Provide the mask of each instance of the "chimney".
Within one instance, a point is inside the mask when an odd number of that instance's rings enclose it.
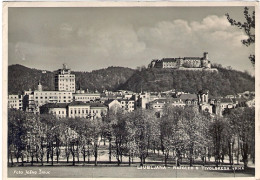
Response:
[[[204,52],[204,59],[207,60],[208,60],[208,52]]]

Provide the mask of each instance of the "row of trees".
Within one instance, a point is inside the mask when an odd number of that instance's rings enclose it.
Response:
[[[241,108],[232,110],[224,117],[213,117],[206,113],[199,113],[197,109],[193,107],[177,108],[179,107],[166,106],[159,118],[155,115],[154,111],[141,109],[128,113],[123,112],[120,108],[114,108],[110,109],[107,115],[101,119],[90,119],[80,118],[72,119],[70,118],[58,119],[51,115],[36,115],[14,110],[9,110],[8,115],[8,159],[13,165],[13,159],[15,159],[23,165],[25,157],[30,160],[32,166],[35,161],[42,164],[47,163],[54,164],[54,156],[59,164],[59,158],[62,153],[67,157],[67,163],[72,158],[73,165],[82,158],[84,164],[90,161],[90,157],[94,156],[96,166],[98,162],[99,146],[101,142],[108,143],[105,147],[108,153],[108,161],[112,162],[112,156],[115,156],[119,166],[122,162],[124,157],[128,157],[129,166],[133,161],[133,157],[139,157],[141,165],[145,164],[147,157],[156,152],[162,152],[164,156],[164,164],[168,165],[168,158],[175,159],[176,165],[180,164],[183,158],[189,161],[190,166],[192,166],[196,158],[200,157],[205,165],[207,157],[214,156],[216,165],[228,155],[231,163],[232,163],[233,156],[232,152],[235,148],[234,144],[237,144],[237,157],[242,157],[245,167],[247,164],[249,156],[254,157],[254,109],[250,108]]]

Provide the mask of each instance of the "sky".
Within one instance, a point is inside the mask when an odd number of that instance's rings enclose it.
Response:
[[[15,8],[9,8],[8,21],[8,65],[19,64],[33,68],[52,71],[61,68],[64,62],[74,71],[90,71],[108,67],[109,66],[120,66],[134,68],[141,66],[146,66],[154,59],[161,59],[167,57],[202,57],[204,52],[208,52],[212,63],[222,64],[225,67],[230,66],[234,69],[248,72],[254,75],[254,69],[248,58],[250,54],[254,53],[254,45],[247,47],[241,44],[241,40],[246,38],[244,32],[236,27],[231,26],[227,20],[225,13],[229,13],[232,18],[240,21],[244,21],[243,12],[243,7],[133,7],[78,7],[74,8],[70,7],[41,7]]]

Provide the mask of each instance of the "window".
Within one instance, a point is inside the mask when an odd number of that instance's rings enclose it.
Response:
[[[71,114],[73,114],[73,110],[71,110]]]

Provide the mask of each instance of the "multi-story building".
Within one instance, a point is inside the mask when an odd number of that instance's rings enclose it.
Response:
[[[118,100],[121,104],[121,106],[125,111],[130,112],[134,111],[135,109],[135,103],[134,99],[120,99]]]
[[[29,112],[35,112],[35,108],[36,108],[34,100],[34,93],[30,88],[28,91],[24,91],[23,100],[23,110]]]
[[[71,94],[73,95],[73,101],[79,101],[87,103],[89,102],[93,102],[100,101],[101,96],[100,93],[97,92],[93,93],[86,92],[83,90],[77,90],[76,93]]]
[[[74,101],[70,103],[49,103],[44,105],[40,107],[40,113],[42,114],[46,113],[55,115],[55,116],[60,118],[64,117],[75,118],[79,117],[80,118],[89,118],[93,119],[100,118],[106,115],[107,114],[107,110],[108,108],[104,104],[98,103],[86,103],[78,101]]]
[[[67,68],[66,64],[63,64],[63,68],[58,70],[58,72],[55,76],[55,90],[58,91],[63,91],[72,92],[74,93],[76,89],[75,80],[75,75],[73,74],[71,74],[71,70]]]
[[[23,110],[23,96],[21,95],[8,95],[8,108],[11,108],[19,110]]]
[[[211,69],[211,64],[208,57],[208,53],[206,52],[204,52],[203,57],[186,57],[180,58],[182,57],[176,58],[164,58],[160,60],[152,60],[148,67],[151,68],[167,68],[183,70],[202,70],[219,71],[216,69]]]
[[[73,118],[77,117],[86,118],[92,118],[90,119],[100,118],[105,115],[106,115],[107,111],[107,107],[103,104],[99,103],[86,103],[78,101],[71,102],[73,103],[68,104],[67,109],[68,113],[68,117]]]
[[[39,82],[38,86],[38,90],[36,90],[33,92],[34,98],[34,102],[36,107],[39,107],[45,104],[50,103],[68,103],[72,102],[72,97],[73,99],[72,92],[62,91],[42,91],[42,86]]]
[[[50,103],[46,104],[40,107],[40,114],[52,114],[57,117],[59,118],[63,118],[67,117],[67,105],[69,104],[65,103]]]

